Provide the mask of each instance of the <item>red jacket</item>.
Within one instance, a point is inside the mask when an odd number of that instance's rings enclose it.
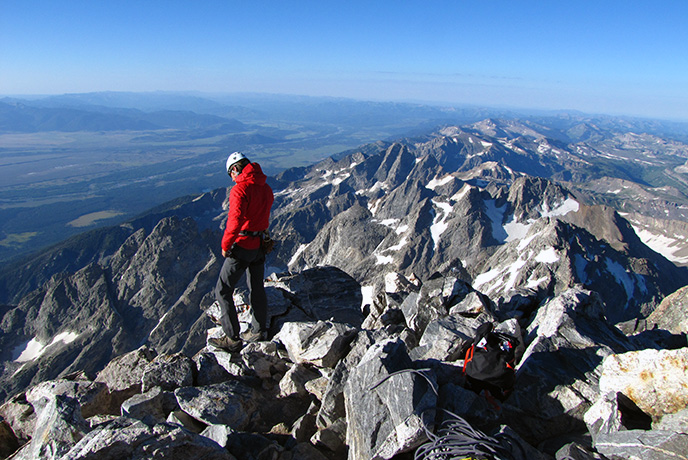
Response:
[[[231,189],[229,195],[229,206],[227,222],[222,241],[222,247],[223,251],[229,251],[234,243],[246,249],[257,249],[260,245],[260,237],[240,235],[241,230],[250,232],[266,230],[269,225],[270,210],[274,200],[272,189],[266,182],[266,177],[258,163],[250,163],[244,167],[241,173],[236,178],[236,183]]]

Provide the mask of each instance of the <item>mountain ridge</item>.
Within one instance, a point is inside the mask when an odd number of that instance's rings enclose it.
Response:
[[[290,169],[271,179],[276,198],[270,230],[280,243],[267,262],[275,272],[297,272],[324,264],[339,266],[365,286],[380,289],[389,271],[426,280],[437,272],[457,271],[465,282],[477,284],[508,312],[515,293],[537,302],[578,284],[619,286],[602,293],[611,319],[616,323],[648,315],[662,298],[688,282],[684,271],[650,249],[637,237],[628,221],[609,207],[600,206],[569,183],[538,177],[543,170],[555,178],[578,166],[553,161],[564,154],[548,140],[509,121],[487,120],[480,126],[495,133],[517,132],[540,140],[539,148],[508,147],[513,139],[478,136],[473,128],[447,127],[429,137],[390,143],[375,143],[305,168]],[[211,249],[212,256],[203,266],[219,257],[211,243],[218,240],[223,219],[226,191],[220,188],[210,193],[179,199],[127,223],[90,234],[88,241],[79,236],[13,269],[8,267],[0,278],[5,296],[3,304],[22,304],[22,299],[62,272],[76,273],[89,267],[109,267],[109,278],[120,270],[111,265],[127,244],[153,257],[157,248],[142,249],[143,243],[165,219],[192,220],[197,228],[191,232]],[[110,294],[131,307],[130,291],[138,291],[149,282],[140,279],[127,288],[122,277],[108,283],[120,286]],[[593,280],[589,272],[606,273],[605,281]],[[532,266],[525,263],[523,251],[530,250]],[[623,271],[640,273],[640,278],[623,276]],[[161,308],[146,304],[155,317]],[[141,341],[146,337],[142,332],[133,334]],[[6,319],[16,308],[7,307]],[[182,296],[181,284],[173,290]],[[525,267],[522,274],[512,267]],[[658,276],[663,271],[673,276]]]
[[[234,453],[247,449],[237,438],[275,430],[295,437],[303,429],[309,442],[335,458],[390,458],[417,448],[433,421],[417,415],[436,408],[462,414],[481,427],[503,422],[522,438],[518,445],[548,451],[547,442],[560,449],[575,432],[575,441],[611,455],[607,446],[626,436],[684,437],[679,429],[658,425],[641,433],[620,428],[627,402],[619,396],[609,399],[602,388],[624,393],[624,384],[609,376],[619,361],[626,370],[646,361],[679,363],[671,382],[680,377],[688,331],[655,328],[683,314],[688,272],[646,245],[638,221],[645,231],[660,220],[654,216],[634,221],[584,187],[596,170],[576,171],[587,158],[568,145],[507,122],[488,120],[481,127],[502,138],[476,134],[471,127],[446,127],[432,135],[393,142],[377,142],[306,167],[290,169],[269,180],[276,192],[270,231],[278,243],[267,259],[270,342],[249,345],[237,356],[207,347],[207,339],[221,333],[213,322],[213,290],[222,262],[219,245],[227,210],[227,188],[183,197],[118,226],[77,237],[1,274],[0,281],[13,295],[0,310],[0,396],[4,418],[15,409],[57,419],[55,413],[111,414],[111,421],[69,422],[84,439],[112,439],[137,429],[157,431],[149,440],[169,449],[168,436],[186,435],[185,442],[208,447],[208,436]],[[471,341],[477,327],[488,320],[523,341],[515,391],[496,412],[485,399],[466,390],[460,367],[461,349]],[[20,454],[27,456],[57,438],[58,428],[46,436],[40,423],[32,430],[11,418],[12,429],[33,433]],[[225,424],[243,433],[217,437],[209,432],[192,440],[179,424],[198,430]],[[96,410],[85,395],[63,398],[63,387],[97,389],[103,407]],[[122,372],[136,374],[119,402],[116,382],[103,383],[121,366]],[[647,159],[654,168],[680,163],[681,149]],[[661,199],[635,206],[651,215],[670,208]],[[628,147],[623,162],[640,155],[646,144]],[[60,449],[88,449],[77,439],[69,439]],[[648,442],[624,441],[624,449],[647,448]],[[234,300],[241,305],[247,291],[241,285]],[[212,455],[227,459],[227,452],[213,445]],[[221,412],[230,407],[243,416],[233,418]],[[552,458],[537,450],[528,458]],[[263,410],[254,406],[260,397],[266,401]],[[664,383],[660,393],[675,394]],[[404,420],[402,431],[395,429],[396,420]],[[665,422],[653,409],[654,422]],[[237,401],[221,399],[230,393]]]

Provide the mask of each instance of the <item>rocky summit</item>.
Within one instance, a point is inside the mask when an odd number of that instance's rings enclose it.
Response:
[[[657,139],[591,128],[569,129],[565,135],[536,125],[489,120],[466,127],[447,127],[428,137],[364,146],[308,168],[291,169],[271,179],[276,196],[271,232],[278,245],[268,258],[269,331],[267,340],[245,344],[240,352],[230,353],[207,343],[220,334],[212,293],[222,260],[218,250],[226,209],[226,189],[176,200],[122,225],[76,237],[2,272],[0,411],[0,456],[16,459],[398,459],[452,458],[541,459],[681,459],[688,453],[688,349],[686,320],[688,274],[673,252],[651,249],[648,233],[658,228],[657,207],[673,208],[669,198],[653,200],[651,213],[637,203],[625,210],[614,199],[593,192],[590,184],[626,180],[610,158],[611,152],[627,164]],[[515,384],[502,399],[471,386],[463,370],[466,353],[479,327],[487,322],[515,339]],[[671,142],[657,162],[684,165],[686,148]],[[234,294],[243,328],[253,324],[243,287]],[[680,212],[669,228],[680,233]],[[596,160],[605,151],[603,178]]]

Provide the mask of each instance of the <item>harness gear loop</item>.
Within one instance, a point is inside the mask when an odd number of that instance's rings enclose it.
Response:
[[[243,230],[238,233],[243,236],[256,237],[262,237],[266,234],[266,230],[258,231],[253,231]]]

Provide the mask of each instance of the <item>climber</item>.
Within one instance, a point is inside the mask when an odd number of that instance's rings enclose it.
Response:
[[[232,152],[226,162],[227,173],[236,184],[229,191],[229,206],[226,226],[222,240],[222,254],[225,258],[215,289],[215,296],[221,312],[220,321],[224,333],[224,337],[208,339],[210,345],[233,352],[238,351],[242,348],[242,339],[246,341],[258,341],[267,339],[267,299],[264,286],[264,270],[265,254],[261,248],[261,234],[268,229],[269,224],[270,210],[274,200],[272,189],[266,182],[266,177],[259,164],[250,162],[242,152]],[[233,298],[234,289],[245,272],[249,291],[250,308],[259,328],[255,330],[250,329],[240,335],[240,326]]]

